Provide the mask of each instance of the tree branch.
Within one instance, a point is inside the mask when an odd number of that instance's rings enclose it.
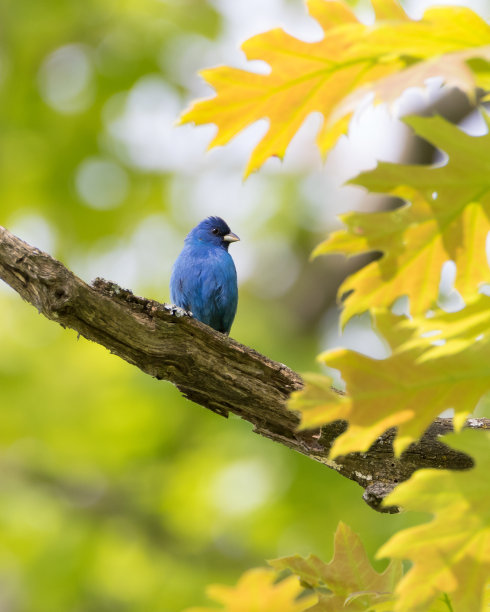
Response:
[[[41,313],[64,327],[73,329],[86,338],[106,347],[109,351],[154,377],[172,382],[190,400],[224,416],[231,412],[252,423],[256,432],[337,470],[340,474],[359,483],[365,490],[363,497],[370,506],[379,510],[382,499],[400,482],[407,479],[415,470],[426,467],[465,469],[472,466],[472,461],[468,456],[450,449],[437,440],[438,436],[452,429],[451,419],[436,419],[418,443],[413,445],[398,459],[394,457],[392,444],[395,432],[391,430],[382,435],[367,453],[353,453],[332,461],[327,456],[334,439],[347,428],[347,423],[338,421],[316,431],[296,431],[299,417],[285,407],[290,393],[303,387],[303,381],[297,373],[199,322],[177,307],[139,297],[113,283],[97,278],[91,287],[77,277],[57,260],[29,245],[0,226],[0,277]],[[469,419],[467,426],[475,428],[490,428],[490,419]],[[396,512],[398,507],[382,510]]]

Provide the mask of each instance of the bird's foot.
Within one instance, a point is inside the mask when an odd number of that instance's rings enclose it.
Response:
[[[193,317],[193,313],[191,311],[187,310],[184,309],[173,304],[169,304],[165,303],[164,305],[163,303],[164,308],[168,311],[173,315],[179,318],[184,316]]]

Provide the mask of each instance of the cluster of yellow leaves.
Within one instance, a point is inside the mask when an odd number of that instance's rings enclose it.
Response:
[[[371,27],[361,23],[342,0],[307,0],[308,11],[321,27],[325,36],[319,42],[304,42],[277,28],[245,41],[242,48],[248,60],[262,60],[270,66],[270,73],[265,75],[224,66],[202,71],[202,76],[216,91],[215,97],[197,102],[181,116],[181,123],[192,122],[198,125],[213,123],[219,128],[209,148],[226,144],[244,128],[260,119],[268,119],[268,131],[252,153],[245,175],[255,171],[271,156],[283,157],[291,140],[309,114],[320,111],[325,118],[316,140],[322,154],[326,154],[341,134],[346,133],[353,111],[367,94],[373,95],[375,102],[393,103],[407,87],[422,86],[429,77],[441,76],[447,85],[458,87],[472,97],[476,87],[490,86],[490,26],[471,10],[463,7],[434,8],[427,11],[421,21],[410,20],[396,0],[372,0],[377,20]]]
[[[485,600],[485,586],[489,584],[490,570],[490,505],[488,501],[488,494],[490,475],[490,432],[465,430],[457,435],[453,434],[443,437],[444,442],[456,449],[471,455],[476,465],[470,472],[431,469],[417,471],[409,481],[398,486],[387,498],[386,504],[399,504],[410,510],[432,512],[435,516],[431,522],[404,530],[394,535],[378,552],[378,556],[412,560],[413,566],[398,584],[396,591],[399,599],[395,608],[396,612],[424,612],[441,591],[449,594],[453,612],[488,611]]]
[[[363,174],[354,181],[374,191],[402,196],[408,201],[397,210],[369,214],[349,213],[343,217],[348,229],[336,232],[315,250],[317,254],[339,251],[350,255],[370,250],[381,251],[383,256],[347,278],[339,292],[351,292],[346,299],[342,319],[344,323],[355,314],[368,310],[376,312],[376,325],[391,347],[392,355],[381,362],[345,349],[327,352],[319,357],[326,365],[339,369],[346,384],[347,396],[340,397],[329,389],[330,381],[320,376],[310,377],[305,391],[294,396],[289,406],[303,414],[302,427],[316,427],[336,419],[349,420],[349,429],[333,444],[332,453],[337,454],[366,450],[389,427],[398,427],[395,449],[398,454],[419,437],[437,415],[449,407],[455,410],[455,426],[458,430],[483,395],[490,390],[490,370],[487,357],[490,346],[487,331],[490,327],[489,298],[479,293],[481,286],[490,281],[490,268],[487,261],[486,244],[490,228],[490,133],[477,137],[471,136],[439,117],[425,118],[414,117],[408,120],[417,133],[448,154],[448,163],[439,167],[414,166],[380,163],[375,170]],[[455,286],[468,306],[457,313],[438,313],[431,318],[422,317],[430,307],[436,308],[442,266],[449,259],[456,264]],[[387,310],[400,295],[409,295],[412,320],[399,319]],[[490,127],[490,118],[482,111],[486,123]]]
[[[445,409],[454,408],[454,429],[459,430],[482,396],[490,390],[490,339],[487,334],[475,342],[464,340],[464,350],[455,350],[452,339],[441,346],[430,345],[431,338],[422,338],[419,323],[382,311],[376,315],[376,327],[390,343],[393,353],[385,360],[377,360],[346,349],[340,349],[324,353],[320,358],[329,366],[340,370],[346,383],[347,395],[340,395],[332,391],[329,378],[319,375],[307,375],[305,390],[294,394],[288,407],[302,414],[302,428],[313,428],[338,419],[349,420],[348,430],[336,439],[331,451],[332,456],[367,450],[380,434],[392,427],[398,427],[398,432],[394,444],[395,452],[399,454],[420,437],[433,420]],[[440,330],[439,316],[429,320],[435,330]],[[440,317],[443,322],[453,315],[445,314]],[[426,357],[433,352],[434,358]],[[454,313],[461,319],[461,313]],[[458,338],[458,348],[462,344]]]
[[[488,483],[490,468],[489,444],[490,432],[464,430],[461,434],[444,436],[444,442],[455,449],[472,454],[476,467],[462,472],[429,469],[417,471],[407,482],[401,484],[386,500],[386,504],[402,505],[407,509],[430,512],[434,515],[433,521],[398,532],[379,551],[377,557],[391,557],[391,562],[382,574],[374,570],[357,535],[344,524],[340,523],[336,532],[333,558],[328,564],[312,554],[307,559],[297,555],[269,561],[274,570],[258,569],[245,572],[235,587],[213,586],[207,591],[210,597],[224,606],[219,608],[192,608],[185,612],[311,612],[454,612],[483,612],[487,609],[490,568],[490,508],[484,483]],[[414,565],[403,576],[401,559],[410,559]],[[283,579],[285,569],[291,574]]]
[[[327,241],[316,247],[315,254],[340,252],[351,255],[367,251],[381,251],[383,256],[349,277],[339,289],[339,294],[352,292],[345,300],[342,320],[343,324],[352,316],[372,308],[389,308],[400,295],[409,295],[411,315],[422,315],[437,302],[442,263],[452,259],[458,269],[454,285],[466,302],[476,297],[480,283],[490,282],[490,271],[486,256],[486,240],[490,227],[490,134],[478,137],[470,136],[440,117],[423,118],[413,117],[406,120],[414,129],[417,134],[448,154],[449,160],[446,165],[435,167],[379,163],[376,169],[362,174],[352,182],[366,187],[371,191],[388,193],[409,200],[405,205],[393,211],[374,213],[349,213],[342,218],[348,229],[335,232]],[[490,120],[483,110],[482,115],[489,127]]]

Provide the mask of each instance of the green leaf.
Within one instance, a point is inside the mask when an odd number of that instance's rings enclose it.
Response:
[[[383,213],[350,213],[341,217],[348,228],[335,233],[314,251],[315,255],[336,252],[352,255],[368,251],[381,251],[383,256],[349,277],[340,287],[339,296],[352,291],[345,301],[342,316],[342,325],[354,315],[375,308],[389,308],[399,296],[409,295],[411,315],[420,315],[436,305],[442,265],[449,260],[453,260],[457,268],[455,287],[466,301],[477,297],[480,284],[490,281],[490,271],[486,256],[486,240],[490,227],[490,134],[478,137],[470,136],[440,117],[423,118],[411,117],[405,121],[413,127],[417,134],[448,154],[450,160],[443,166],[422,166],[379,163],[375,170],[361,174],[352,182],[375,192],[389,193],[407,200],[401,208]],[[483,112],[486,123],[490,125],[489,117]]]
[[[356,612],[374,610],[376,604],[387,604],[393,600],[393,592],[396,584],[401,577],[402,567],[398,562],[391,563],[381,575],[373,569],[360,539],[348,526],[340,522],[335,535],[334,555],[330,563],[325,563],[314,555],[304,558],[298,555],[278,559],[268,562],[277,570],[288,569],[300,578],[305,585],[314,589],[320,589],[318,603],[307,610],[309,612],[337,612],[341,610]],[[324,594],[321,590],[329,589],[332,593]]]
[[[307,378],[305,389],[292,397],[289,407],[303,414],[303,427],[317,427],[337,419],[349,420],[349,429],[337,438],[331,450],[332,457],[349,453],[366,451],[379,436],[391,427],[399,428],[394,443],[395,452],[399,454],[420,437],[433,420],[445,409],[455,408],[454,425],[459,430],[480,399],[490,388],[490,365],[488,358],[490,343],[488,338],[472,343],[463,351],[454,354],[450,344],[433,348],[429,338],[421,338],[418,323],[382,311],[376,315],[376,326],[392,348],[391,356],[382,360],[374,359],[346,349],[329,351],[320,356],[327,366],[339,369],[346,384],[346,396],[337,396],[329,387],[330,380],[319,375]],[[437,349],[436,358],[425,358]]]
[[[433,345],[427,349],[418,361],[420,363],[429,359],[434,360],[441,356],[455,355],[456,359],[458,354],[471,348],[475,343],[488,342],[490,326],[490,296],[480,294],[475,298],[468,302],[466,306],[457,312],[448,313],[441,310],[434,311],[434,316],[427,318],[418,317],[411,322],[401,323],[402,327],[411,327],[416,326],[419,330],[419,335],[414,337],[405,345],[405,349],[427,346],[427,337]]]
[[[394,535],[378,552],[378,556],[410,560],[414,565],[397,585],[396,592],[399,598],[395,607],[396,612],[423,612],[442,591],[449,594],[454,612],[484,611],[484,590],[490,575],[490,514],[489,491],[490,455],[490,432],[465,430],[459,434],[452,434],[443,437],[444,442],[453,448],[471,455],[475,462],[475,467],[468,471],[456,471],[429,469],[416,472],[409,481],[401,484],[384,500],[387,505],[398,504],[409,510],[431,512],[435,516],[431,522],[404,530]]]
[[[343,393],[333,390],[331,379],[323,375],[314,373],[308,373],[302,375],[305,385],[303,390],[292,393],[288,405],[289,409],[299,413],[301,417],[300,429],[313,429],[321,426],[333,420],[345,418],[346,410],[350,409],[350,401]]]

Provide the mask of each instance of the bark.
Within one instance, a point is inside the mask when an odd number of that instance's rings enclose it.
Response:
[[[367,453],[356,453],[330,460],[328,454],[333,441],[347,426],[346,422],[337,421],[316,431],[297,431],[299,417],[286,408],[288,396],[303,386],[301,377],[286,366],[270,359],[197,321],[188,313],[174,306],[139,297],[115,284],[99,278],[90,286],[77,277],[62,264],[37,248],[33,248],[0,226],[0,277],[41,313],[64,327],[73,329],[86,338],[104,346],[111,352],[155,378],[170,381],[190,400],[225,417],[231,412],[251,422],[256,433],[271,439],[322,463],[361,485],[365,489],[363,497],[370,506],[381,511],[396,512],[398,508],[380,508],[381,502],[388,492],[418,469],[428,467],[455,469],[466,469],[472,466],[471,458],[446,446],[436,438],[452,429],[451,419],[437,419],[417,444],[413,444],[399,459],[394,457],[392,444],[395,432],[391,430],[382,435]],[[489,419],[469,419],[467,427],[489,428]]]

